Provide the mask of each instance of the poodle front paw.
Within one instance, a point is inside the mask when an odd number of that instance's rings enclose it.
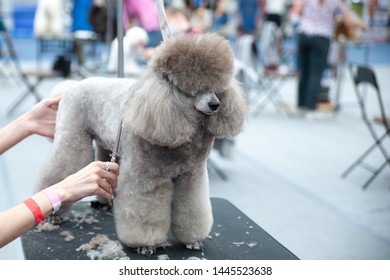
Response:
[[[136,248],[137,253],[141,255],[149,256],[153,255],[156,251],[156,247],[150,246],[142,246],[144,247],[140,247]]]
[[[187,243],[186,246],[187,249],[194,250],[202,251],[204,246],[202,242],[201,241],[197,241],[193,243]]]

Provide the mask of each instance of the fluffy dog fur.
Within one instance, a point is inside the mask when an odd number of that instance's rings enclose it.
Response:
[[[233,77],[233,64],[234,58],[228,41],[215,33],[199,35],[178,35],[169,39],[157,47],[145,74],[135,82],[127,79],[107,78],[89,78],[79,82],[66,82],[56,87],[55,94],[63,94],[59,108],[56,133],[52,149],[39,177],[37,188],[42,189],[61,180],[85,166],[94,159],[93,139],[97,146],[97,159],[108,160],[109,151],[113,146],[119,122],[123,118],[123,128],[119,150],[120,164],[120,172],[116,197],[113,205],[117,232],[119,240],[130,247],[143,248],[142,253],[148,254],[153,252],[153,248],[166,241],[170,230],[176,239],[186,244],[197,244],[208,236],[213,222],[207,170],[207,159],[211,150],[215,137],[232,137],[241,131],[247,110],[246,100],[240,87]],[[65,205],[60,212],[68,210]]]

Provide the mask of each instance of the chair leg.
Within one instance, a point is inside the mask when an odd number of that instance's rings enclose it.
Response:
[[[364,163],[363,161],[377,145],[380,145],[381,141],[387,136],[387,132],[386,134],[382,135],[379,139],[364,152],[356,161],[343,172],[342,177],[343,178],[345,178],[353,169],[359,165]],[[366,166],[365,168],[373,173],[373,174],[365,183],[362,187],[364,191],[369,185],[384,168],[386,165],[390,165],[390,158],[386,157],[386,154],[384,154],[385,158],[385,162],[378,168],[375,170],[372,169],[374,168],[370,166]]]
[[[36,91],[37,86],[42,82],[43,78],[44,77],[38,77],[34,84],[28,83],[26,79],[25,82],[28,88],[29,93],[30,93],[35,96],[35,97],[38,103],[41,99],[42,99]]]
[[[264,110],[266,106],[270,103],[269,96],[267,95],[259,102],[255,105],[253,110],[252,113],[252,117],[256,117]]]
[[[227,175],[215,164],[213,160],[209,158],[208,161],[208,166],[214,170],[217,174],[218,176],[222,178],[222,180],[227,181]]]
[[[10,107],[7,111],[6,115],[11,115],[16,109],[24,100],[30,93],[27,91],[19,97]]]
[[[362,187],[363,190],[365,190],[369,185],[377,176],[384,168],[387,164],[389,161],[390,163],[390,159],[389,159],[385,161],[373,174],[366,182]]]
[[[252,116],[255,117],[259,115],[265,108],[269,103],[272,103],[274,98],[278,95],[278,91],[277,89],[278,87],[281,83],[281,81],[276,81],[278,82],[273,83],[269,89],[267,89],[267,91],[265,94],[264,98],[262,99],[254,105],[254,108],[252,112]]]
[[[35,87],[35,86],[31,88],[29,93],[33,95],[34,95],[35,98],[37,102],[40,102],[42,99],[40,95],[36,92]]]
[[[7,115],[11,115],[18,106],[31,94],[35,97],[37,102],[38,102],[42,99],[36,91],[36,88],[43,78],[40,77],[36,82],[36,83],[32,85],[25,81],[26,84],[28,89],[26,92],[21,95],[7,111]]]
[[[285,77],[279,77],[273,79],[269,78],[267,88],[264,87],[264,91],[266,92],[264,98],[259,100],[253,107],[254,108],[251,113],[253,117],[255,117],[259,115],[269,103],[272,103],[276,110],[285,113],[288,117],[289,115],[288,110],[281,109],[281,105],[285,105],[285,108],[287,108],[287,102],[285,102],[281,96],[280,91],[280,89],[284,84],[286,82]]]
[[[349,175],[349,173],[365,159],[376,146],[377,144],[376,142],[370,146],[361,156],[342,173],[342,178],[344,178]],[[385,138],[382,135],[381,139]]]

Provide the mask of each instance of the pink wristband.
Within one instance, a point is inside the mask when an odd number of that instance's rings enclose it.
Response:
[[[43,192],[41,193],[45,194],[50,201],[53,207],[53,213],[54,213],[59,210],[61,206],[61,202],[60,198],[55,192],[48,188],[45,189],[41,191]]]

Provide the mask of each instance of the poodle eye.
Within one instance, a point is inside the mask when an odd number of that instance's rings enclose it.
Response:
[[[216,96],[219,100],[221,98],[224,93],[225,92],[221,92],[219,93],[215,93]]]

